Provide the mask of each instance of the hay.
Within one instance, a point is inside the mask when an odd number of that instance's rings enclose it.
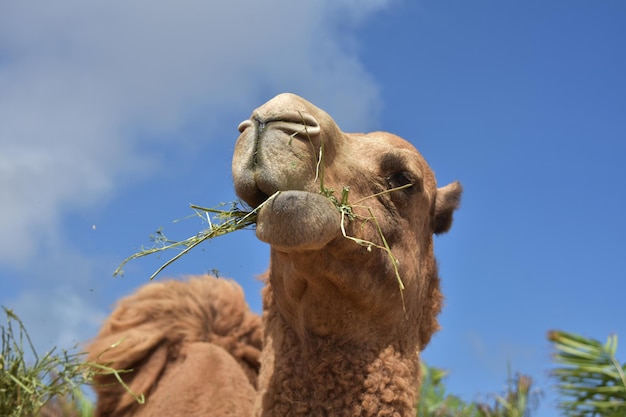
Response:
[[[341,221],[340,226],[343,237],[354,242],[359,245],[364,247],[371,252],[372,248],[376,248],[385,251],[391,262],[393,267],[400,292],[403,309],[406,317],[406,306],[404,296],[404,291],[405,287],[398,268],[399,261],[393,253],[385,237],[381,227],[370,206],[358,206],[368,211],[370,217],[365,217],[357,216],[354,212],[353,207],[357,207],[357,204],[370,198],[376,197],[394,191],[411,187],[412,184],[405,185],[380,192],[361,199],[352,204],[348,204],[349,187],[345,186],[342,190],[342,196],[340,201],[335,197],[332,189],[323,189],[322,194],[329,198],[341,213]],[[358,217],[364,222],[373,221],[379,236],[382,242],[382,246],[371,241],[358,238],[348,235],[345,228],[346,217],[349,221],[353,221]]]
[[[181,251],[171,258],[157,269],[148,279],[152,280],[168,266],[205,241],[239,230],[245,229],[255,224],[258,211],[266,204],[277,196],[281,192],[277,192],[254,210],[247,210],[241,202],[232,202],[228,210],[202,207],[194,204],[189,206],[195,211],[195,216],[199,217],[206,221],[209,226],[197,234],[180,241],[167,239],[161,227],[150,237],[154,244],[151,248],[143,248],[138,252],[125,259],[116,269],[112,275],[117,276],[124,276],[123,267],[132,260],[146,256],[174,249]]]

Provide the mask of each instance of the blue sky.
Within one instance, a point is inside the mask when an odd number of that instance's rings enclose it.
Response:
[[[220,2],[219,6],[201,2],[108,2],[100,4],[65,1],[31,3],[0,1],[0,266],[0,304],[13,308],[25,320],[39,348],[68,347],[91,338],[116,299],[141,286],[165,258],[134,261],[121,279],[110,276],[120,261],[148,242],[148,236],[161,225],[171,238],[185,238],[205,226],[196,219],[171,223],[190,214],[188,203],[210,206],[234,200],[229,163],[239,123],[256,107],[279,92],[296,92],[328,111],[345,131],[388,130],[413,142],[429,161],[442,185],[458,178],[465,187],[464,201],[450,233],[435,239],[446,302],[440,321],[443,326],[423,355],[430,364],[450,370],[448,387],[470,401],[504,389],[508,367],[531,375],[546,394],[536,416],[557,416],[550,379],[550,347],[544,336],[549,329],[563,329],[604,340],[610,332],[626,338],[624,315],[626,230],[624,218],[626,163],[626,3],[619,1],[388,0],[291,2],[286,0]],[[214,268],[244,285],[251,307],[260,309],[258,275],[267,267],[268,249],[247,230],[210,242],[165,271],[164,277],[203,273]],[[625,341],[617,354],[626,362]]]

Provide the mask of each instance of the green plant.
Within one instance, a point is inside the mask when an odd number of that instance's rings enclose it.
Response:
[[[113,374],[123,384],[119,371],[104,365],[83,361],[84,354],[62,350],[57,352],[56,347],[41,356],[37,353],[24,325],[18,316],[10,309],[3,307],[7,320],[6,326],[0,326],[2,343],[0,354],[0,416],[9,417],[52,416],[56,414],[44,414],[56,408],[62,410],[64,415],[71,415],[68,410],[63,411],[63,407],[73,404],[80,407],[76,416],[86,417],[92,412],[87,400],[81,390],[82,386],[90,383],[97,373]],[[135,397],[138,401],[143,402],[143,396]]]
[[[495,395],[493,403],[475,402],[465,402],[460,397],[446,392],[444,381],[447,376],[447,372],[441,369],[430,367],[422,362],[422,383],[417,411],[417,417],[529,417],[537,406],[541,395],[540,391],[532,389],[532,378],[519,374],[513,378],[509,377],[509,384],[505,396]]]
[[[481,417],[529,417],[538,404],[542,392],[532,389],[533,382],[530,377],[522,374],[517,374],[512,378],[510,369],[509,374],[507,390],[504,396],[496,395],[495,400],[493,404],[480,403],[477,407]]]
[[[444,381],[448,373],[444,370],[437,368],[428,366],[422,362],[422,383],[420,391],[420,399],[418,403],[417,414],[418,417],[479,417],[475,404],[464,402],[460,397],[447,393],[445,388]]]
[[[51,398],[40,410],[37,414],[37,417],[93,417],[95,410],[94,405],[86,394],[80,388],[75,388],[69,393]]]
[[[553,344],[554,351],[553,358],[559,366],[552,370],[552,376],[557,380],[557,389],[562,397],[558,406],[567,416],[576,417],[622,417],[626,415],[626,364],[620,364],[615,356],[618,341],[616,335],[610,335],[604,344],[597,340],[570,333],[555,330],[548,333],[548,338]]]

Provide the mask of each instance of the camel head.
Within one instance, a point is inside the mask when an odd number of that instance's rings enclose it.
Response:
[[[235,146],[232,168],[235,188],[239,197],[254,208],[262,205],[258,214],[256,232],[259,239],[272,245],[269,278],[276,307],[287,324],[299,333],[333,337],[346,342],[395,338],[418,337],[406,343],[423,347],[437,328],[436,315],[440,311],[441,297],[433,250],[433,234],[446,232],[451,226],[453,213],[460,201],[461,187],[457,182],[438,188],[433,172],[419,152],[407,141],[390,133],[376,132],[365,134],[344,133],[327,113],[294,94],[281,94],[254,110],[250,118],[239,125],[240,135]]]

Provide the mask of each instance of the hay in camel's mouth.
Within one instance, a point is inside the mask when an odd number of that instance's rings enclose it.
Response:
[[[193,217],[200,217],[209,225],[195,235],[179,241],[168,239],[160,227],[151,237],[152,247],[142,249],[124,260],[113,273],[114,276],[124,275],[123,269],[128,262],[146,256],[172,250],[180,251],[164,263],[148,278],[152,280],[170,265],[204,242],[217,237],[243,229],[249,229],[256,225],[258,212],[284,191],[277,191],[253,209],[248,208],[243,202],[232,202],[228,209],[218,208],[208,208],[196,205],[189,206],[195,211]],[[376,197],[381,194],[403,189],[412,186],[408,184],[403,186],[388,190],[362,199],[349,205],[349,187],[343,187],[341,199],[335,197],[333,189],[322,188],[320,193],[330,200],[341,215],[340,229],[343,237],[349,240],[371,252],[373,248],[384,251],[392,264],[401,296],[403,310],[406,315],[406,307],[404,297],[404,291],[405,287],[399,269],[399,261],[395,256],[389,246],[379,223],[371,208],[359,204],[368,199]],[[381,244],[349,235],[346,230],[346,223],[357,220],[364,222],[372,222],[381,240]],[[370,216],[357,216],[352,208],[357,206],[366,210]]]
[[[195,211],[194,216],[204,219],[209,226],[196,234],[180,241],[167,239],[161,227],[150,237],[154,245],[149,248],[144,248],[124,260],[113,273],[114,276],[123,275],[123,267],[132,260],[152,254],[156,254],[173,249],[180,252],[162,264],[150,277],[151,281],[167,267],[205,241],[239,230],[248,229],[256,225],[257,215],[262,208],[286,190],[280,190],[269,195],[257,185],[256,194],[248,197],[245,202],[239,201],[230,203],[229,209],[209,208],[191,204],[191,208]],[[316,158],[314,184],[319,182],[319,193],[329,199],[341,215],[340,229],[343,237],[365,248],[370,252],[374,248],[385,251],[393,267],[401,296],[403,310],[406,314],[404,295],[405,286],[400,274],[399,261],[393,253],[378,221],[370,207],[361,205],[365,200],[410,187],[414,184],[407,184],[362,198],[355,202],[349,203],[349,186],[344,186],[340,198],[336,197],[334,190],[327,187],[324,181],[324,142],[321,142],[317,152],[307,129],[307,125],[303,123],[304,130]],[[346,223],[357,220],[364,223],[372,222],[380,239],[381,244],[349,235],[346,230]],[[365,210],[369,216],[357,216],[352,207],[358,207]]]
[[[148,278],[152,280],[167,267],[179,259],[197,246],[206,241],[239,230],[249,228],[255,224],[258,211],[278,193],[268,198],[254,209],[250,210],[240,202],[230,203],[230,209],[208,208],[196,205],[189,205],[195,212],[194,216],[200,217],[208,223],[207,227],[195,235],[179,241],[169,239],[160,227],[154,234],[150,236],[153,246],[148,248],[144,248],[125,259],[116,269],[112,275],[117,276],[124,276],[123,267],[132,260],[146,256],[172,250],[179,250],[179,252],[162,265]]]

